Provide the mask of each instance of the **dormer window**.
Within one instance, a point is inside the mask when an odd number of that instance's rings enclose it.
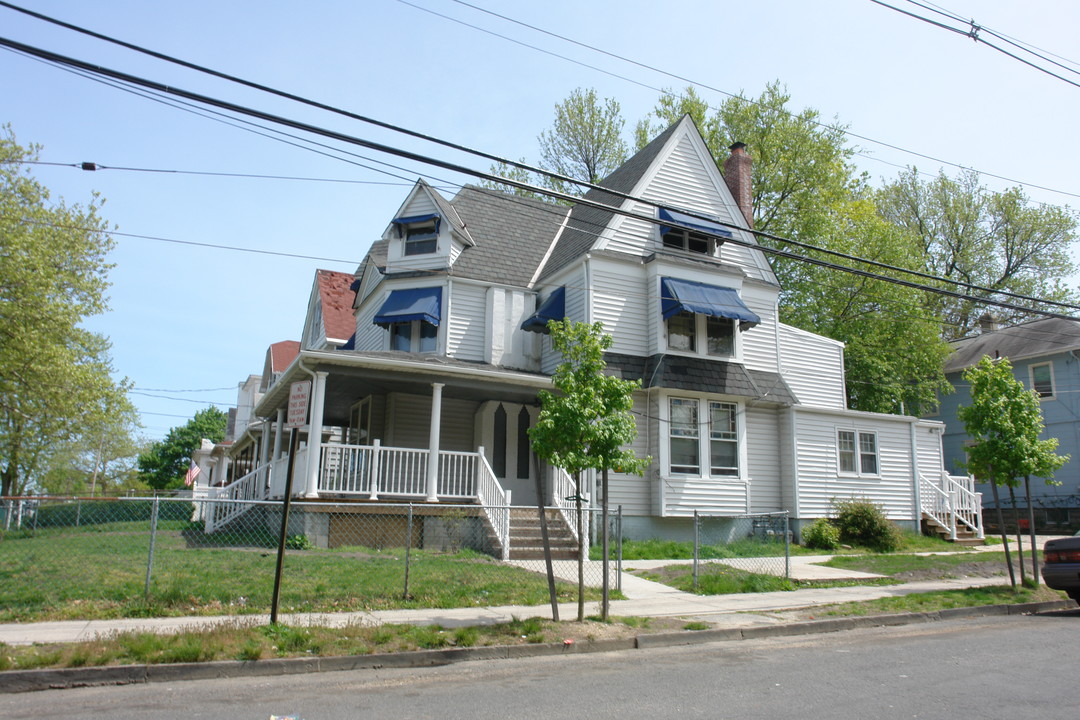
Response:
[[[392,222],[398,229],[398,236],[403,238],[403,255],[408,256],[431,254],[437,252],[440,221],[440,216],[435,214],[395,218]]]
[[[380,325],[389,331],[389,349],[409,352],[432,353],[437,352],[438,344],[438,329],[441,319],[441,307],[442,287],[425,287],[393,290],[376,313],[373,319],[374,324]]]
[[[658,217],[664,223],[659,226],[660,237],[664,247],[682,251],[715,256],[723,238],[733,238],[733,233],[715,221],[666,208],[659,208]]]
[[[760,318],[743,303],[735,289],[667,277],[661,279],[661,315],[664,320],[667,337],[667,350],[715,357],[730,358],[736,356],[736,321],[740,330],[748,329],[760,323]]]

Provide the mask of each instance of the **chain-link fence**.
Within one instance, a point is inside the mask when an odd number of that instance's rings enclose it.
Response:
[[[283,511],[281,502],[157,498],[83,499],[17,498],[0,501],[0,622],[72,618],[264,613],[270,611]],[[289,513],[279,604],[281,612],[330,612],[385,609],[547,604],[549,600],[539,512],[532,508],[486,508],[476,505],[342,503],[294,501]],[[578,571],[577,518],[566,511],[551,507],[546,514],[559,602],[576,600]],[[586,600],[599,600],[602,581],[602,562],[584,560]],[[593,515],[587,511],[582,521],[586,557]]]
[[[779,513],[715,516],[694,513],[694,554],[693,573],[694,587],[698,588],[707,583],[714,585],[730,583],[754,589],[754,576],[770,576],[790,579],[790,547],[791,539],[787,513]],[[763,583],[760,589],[770,589]]]

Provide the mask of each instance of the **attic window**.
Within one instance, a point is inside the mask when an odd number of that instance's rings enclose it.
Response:
[[[406,256],[436,253],[440,222],[441,218],[435,214],[395,218],[391,223],[397,226],[399,237],[404,238],[404,252],[402,253]]]
[[[658,217],[664,223],[660,225],[660,234],[663,245],[668,248],[702,254],[715,255],[717,249],[724,239],[733,237],[733,233],[718,223],[705,218],[661,207],[658,211]]]

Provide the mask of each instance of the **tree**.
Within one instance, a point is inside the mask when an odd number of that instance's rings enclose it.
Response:
[[[916,242],[878,217],[872,191],[850,161],[856,149],[848,145],[842,124],[825,122],[818,111],[808,107],[798,112],[787,108],[791,98],[780,82],[772,82],[756,99],[741,95],[726,99],[715,111],[691,89],[662,95],[651,116],[637,124],[636,138],[639,148],[661,129],[689,113],[721,170],[735,141],[744,142],[753,160],[753,204],[755,229],[843,253],[916,270],[923,269]],[[788,324],[846,342],[845,371],[849,406],[854,409],[883,412],[919,412],[935,402],[937,393],[949,390],[942,367],[949,348],[940,338],[941,328],[934,315],[923,312],[925,302],[919,291],[793,260],[772,258],[771,263],[781,285],[781,313]],[[832,262],[841,262],[834,256],[795,247],[791,250]]]
[[[965,448],[968,457],[966,468],[978,478],[991,485],[1012,585],[1016,584],[998,490],[1000,484],[1014,489],[1018,484],[1018,478],[1043,477],[1049,485],[1054,483],[1053,475],[1070,457],[1055,454],[1058,443],[1057,438],[1040,439],[1044,426],[1037,392],[1025,390],[1022,383],[1014,377],[1011,364],[1007,358],[992,360],[984,355],[980,362],[964,371],[963,378],[970,384],[972,404],[958,408],[958,416],[973,444]],[[1037,577],[1034,534],[1032,534],[1032,549],[1033,575]],[[1029,481],[1028,496],[1029,518],[1031,505]],[[1021,578],[1023,574],[1023,560],[1021,554]]]
[[[138,468],[141,480],[154,489],[171,489],[179,487],[189,466],[193,451],[199,448],[204,438],[216,443],[224,439],[227,423],[227,415],[216,407],[212,406],[197,412],[185,425],[171,428],[163,440],[152,443],[148,450],[138,457]]]
[[[572,475],[579,489],[577,496],[579,555],[578,621],[584,620],[584,602],[580,483],[582,470],[593,469],[603,472],[603,520],[605,569],[607,556],[607,536],[608,470],[640,475],[651,462],[650,458],[640,459],[627,447],[637,436],[636,424],[632,414],[633,392],[642,384],[605,374],[604,352],[612,345],[612,337],[604,333],[602,324],[551,320],[548,325],[553,347],[564,357],[551,380],[558,394],[544,390],[539,393],[542,408],[535,426],[529,430],[533,451],[552,465],[562,468]],[[605,598],[603,614],[607,614],[607,579],[605,570]]]
[[[622,137],[624,122],[619,103],[610,97],[600,101],[595,90],[578,88],[573,91],[567,99],[555,106],[555,116],[552,127],[539,135],[540,159],[538,166],[546,171],[588,183],[597,183],[621,165],[627,158],[627,147]],[[491,167],[491,173],[572,195],[582,195],[582,191],[577,185],[543,175],[535,177],[527,171],[501,163]],[[484,186],[538,198],[536,193],[497,183],[484,182]]]
[[[22,494],[39,482],[51,458],[80,437],[86,427],[86,409],[125,401],[126,386],[113,381],[108,339],[80,326],[87,317],[105,312],[109,265],[106,259],[113,243],[107,233],[107,224],[97,215],[102,201],[95,195],[86,207],[51,201],[48,190],[33,178],[24,164],[37,158],[37,147],[20,147],[8,126],[0,134],[0,481],[0,495]]]
[[[982,185],[977,173],[966,170],[953,179],[942,173],[930,180],[922,181],[916,168],[911,168],[879,191],[876,201],[884,218],[909,233],[923,253],[926,272],[970,284],[1060,302],[1076,302],[1076,294],[1066,286],[1066,280],[1077,271],[1069,251],[1077,237],[1077,215],[1067,208],[1032,205],[1021,188],[1015,187],[996,194]],[[927,309],[943,318],[946,337],[952,339],[968,336],[988,306],[980,302],[935,296],[928,298]],[[1026,316],[1012,310],[1000,318],[1013,324]],[[1034,308],[1052,309],[1045,304],[1009,301]]]

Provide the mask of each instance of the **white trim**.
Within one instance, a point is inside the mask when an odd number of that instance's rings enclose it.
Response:
[[[1051,361],[1029,364],[1028,367],[1029,389],[1036,392],[1040,401],[1051,400],[1056,399],[1057,391],[1056,379],[1054,369],[1054,363]],[[1045,395],[1038,391],[1034,375],[1034,369],[1046,366],[1050,368],[1050,390],[1049,394]]]
[[[869,430],[854,426],[838,426],[834,427],[834,442],[837,478],[881,479],[882,475],[881,460],[881,449],[877,430]],[[853,437],[853,455],[854,471],[845,470],[842,468],[840,444],[840,433],[851,433]],[[874,473],[863,472],[863,464],[862,439],[866,435],[874,438],[874,463],[876,467]]]

